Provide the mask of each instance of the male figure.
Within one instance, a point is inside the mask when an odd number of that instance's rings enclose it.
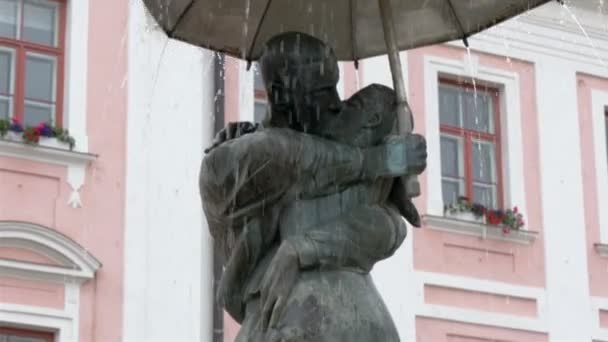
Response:
[[[352,212],[364,214],[366,208],[371,208],[368,205],[381,202],[383,197],[386,201],[387,187],[380,186],[376,192],[372,195],[369,187],[372,182],[368,180],[366,185],[360,186],[356,189],[352,190],[353,186],[344,190],[345,186],[350,183],[367,179],[364,176],[357,179],[347,170],[349,167],[342,164],[338,170],[329,170],[322,168],[319,170],[327,172],[324,175],[318,172],[307,167],[297,169],[297,167],[306,166],[312,166],[297,163],[289,165],[289,167],[296,167],[296,171],[301,172],[312,171],[295,180],[290,176],[287,177],[291,183],[283,183],[288,186],[299,183],[296,191],[300,197],[306,196],[308,190],[312,195],[316,195],[328,185],[335,185],[334,190],[330,189],[327,193],[340,192],[337,194],[327,196],[325,200],[320,200],[314,199],[309,201],[305,200],[297,201],[299,205],[304,207],[320,203],[330,204],[335,205],[337,199],[341,203],[346,203],[344,208],[337,207],[329,213],[322,213],[312,208],[307,211],[317,217],[309,222],[300,222],[297,214],[303,212],[293,201],[287,211],[291,213],[282,218],[281,231],[281,246],[277,255],[273,259],[274,251],[267,253],[264,264],[268,265],[268,260],[272,260],[272,262],[288,259],[289,254],[283,255],[280,252],[286,250],[283,246],[291,246],[291,248],[296,248],[299,255],[299,263],[302,268],[311,267],[315,265],[329,265],[337,267],[344,266],[348,266],[356,268],[363,272],[367,272],[376,261],[393,253],[390,249],[400,244],[404,235],[400,237],[396,236],[400,230],[398,220],[391,221],[390,217],[397,216],[392,208],[387,207],[378,211],[371,211],[362,216],[357,217],[353,220],[339,216],[344,213],[351,211],[359,205],[361,206]],[[335,111],[335,115],[342,114],[341,118],[336,116],[335,120],[329,120],[326,116],[332,114],[326,114],[327,112],[331,113],[333,108],[341,108],[340,103],[333,101],[338,96],[332,96],[335,91],[335,83],[331,77],[323,77],[322,72],[323,67],[327,66],[326,70],[328,75],[331,75],[332,70],[337,72],[337,68],[332,68],[335,63],[332,63],[331,58],[320,57],[325,63],[327,59],[331,60],[328,65],[321,63],[321,68],[319,68],[319,59],[315,60],[314,58],[310,59],[310,65],[304,65],[304,63],[291,63],[291,67],[295,66],[299,68],[303,66],[312,68],[312,70],[307,70],[303,74],[302,69],[285,73],[285,68],[290,68],[289,64],[284,63],[285,59],[270,59],[266,61],[272,66],[264,69],[266,81],[271,80],[273,82],[267,82],[271,96],[271,103],[273,115],[270,119],[271,124],[278,125],[283,125],[287,124],[294,128],[306,131],[315,132],[331,138],[332,137],[340,141],[340,137],[345,138],[351,138],[351,143],[357,145],[365,145],[364,141],[369,137],[364,134],[355,134],[361,131],[361,125],[354,125],[350,126],[355,130],[348,131],[349,126],[341,127],[332,127],[331,122],[336,123],[347,123],[350,118],[345,116],[348,110],[343,110],[339,112]],[[377,248],[370,248],[371,254],[367,259],[359,253],[364,249],[356,249],[367,243],[366,237],[373,237],[370,233],[370,228],[374,221],[380,222],[380,228],[385,228],[392,225],[398,228],[392,232],[397,232],[397,234],[389,234],[388,239],[392,241],[387,251],[387,244]],[[235,180],[231,182],[223,181],[222,185],[227,186],[230,191],[228,198],[233,198],[232,203],[236,204],[232,209],[239,209],[240,213],[250,211],[256,207],[256,203],[258,208],[263,208],[261,212],[263,216],[272,210],[273,204],[269,211],[266,207],[267,201],[262,201],[261,207],[259,202],[255,202],[254,197],[248,198],[254,201],[240,200],[238,190],[242,190],[244,187],[238,187],[231,188],[230,185],[243,185],[242,181]],[[256,321],[252,316],[250,312],[248,312],[243,329],[245,333],[240,335],[247,340],[268,340],[268,336],[265,336],[263,332],[257,331],[249,323]],[[260,275],[264,275],[266,269],[272,271],[276,267],[269,267],[260,265],[256,269],[256,273],[248,283],[248,287],[246,295],[254,295],[259,292],[260,280]],[[367,96],[360,96],[359,98],[355,98],[348,104],[346,109],[350,109],[355,114],[351,122],[355,122],[357,118],[362,118],[362,116],[357,117],[357,110],[365,112],[365,108],[357,108],[357,100],[365,99]],[[270,286],[265,286],[267,294],[269,289],[276,289],[276,285],[280,285],[285,282],[290,283],[283,278],[280,278],[284,281],[272,282],[277,278],[272,276],[273,271],[265,275],[270,281]],[[273,308],[278,306],[280,300],[286,301],[288,299],[278,297],[277,303],[269,300],[270,306],[265,304],[263,309],[267,316],[269,312],[274,312]],[[319,166],[318,161],[331,160],[333,154],[329,153],[324,155],[322,151],[313,151],[313,155],[316,152],[317,156],[323,156],[311,164]],[[325,226],[323,229],[309,230],[302,232],[297,231],[298,226],[303,227],[309,224]],[[382,124],[383,120],[377,121],[372,114],[363,124],[373,127],[378,122]],[[256,157],[256,153],[264,153],[263,148],[256,151],[250,150],[245,155]],[[275,317],[275,322],[282,323],[293,323],[293,317],[287,317],[287,320],[281,320]],[[275,223],[276,214],[265,215],[272,218],[267,223],[272,227]],[[344,147],[338,149],[334,146],[325,145],[324,148],[334,148],[334,152],[341,154],[345,152],[344,150],[338,151]],[[366,289],[365,280],[366,279],[362,278],[358,280],[361,285],[359,289]],[[241,169],[238,173],[243,177],[247,177],[252,174]],[[400,149],[384,149],[382,150],[376,150],[376,152],[393,152]],[[327,243],[326,248],[321,248],[323,252],[319,253],[318,243],[319,244]],[[305,328],[305,324],[299,323],[306,323],[313,320],[308,319],[307,322],[298,322],[294,325]],[[352,245],[353,250],[345,249],[349,242],[359,242]],[[312,43],[305,36],[302,42],[296,42],[300,44]],[[386,161],[381,158],[367,166],[380,162],[377,166]],[[280,186],[276,189],[280,190],[277,198],[283,197],[280,191],[286,189]],[[381,319],[377,323],[381,325],[382,321],[386,321],[385,315],[381,314]],[[386,108],[381,108],[380,113],[376,112],[372,113],[381,117],[382,111],[386,111]],[[381,236],[388,235],[379,229],[375,232]],[[234,146],[224,145],[224,149],[235,150]],[[328,223],[333,221],[332,225],[336,230],[332,232],[331,227],[327,226]],[[250,311],[248,307],[260,307],[259,303],[255,305],[247,305],[247,310]],[[252,178],[254,182],[261,181],[257,175]],[[245,146],[252,146],[249,141],[239,140],[247,145]],[[276,268],[286,271],[290,271],[290,268],[280,267]],[[306,86],[317,86],[314,92]],[[322,82],[313,82],[319,80],[323,81],[329,79],[326,85]],[[393,104],[391,100],[387,100],[388,108]],[[268,76],[267,72],[277,72],[277,74]],[[396,157],[402,157],[403,148]],[[262,234],[272,237],[272,230],[267,234]],[[372,221],[365,222],[366,217],[372,219]],[[264,139],[256,141],[259,143],[264,143]],[[286,44],[288,49],[295,46]],[[249,136],[250,140],[256,140],[252,138],[255,134]],[[381,188],[384,188],[384,195],[381,194]],[[234,218],[239,217],[239,214],[231,216]],[[281,145],[281,141],[272,141]],[[389,217],[389,219],[383,221],[383,217]],[[316,144],[310,145],[312,141],[308,141],[309,147]],[[237,159],[232,160],[238,162],[243,160]],[[340,162],[348,161],[348,157]],[[274,203],[276,205],[276,199],[271,199]],[[303,153],[311,152],[304,149]],[[292,337],[298,335],[297,332],[294,336],[292,329]],[[377,93],[382,96],[382,90]],[[279,65],[272,65],[272,63],[279,63]],[[334,249],[344,247],[338,251]],[[364,224],[356,226],[359,222]],[[293,43],[293,41],[287,41],[287,43]],[[296,55],[299,49],[295,49]],[[331,53],[325,56],[331,57]],[[308,80],[305,77],[313,77]],[[307,236],[303,240],[301,236]],[[372,306],[375,301],[371,300]],[[331,87],[333,81],[333,92]],[[314,250],[317,253],[310,253]],[[324,132],[322,127],[326,127]],[[337,178],[335,183],[333,178]],[[340,275],[337,279],[345,275]],[[293,328],[294,324],[291,324],[291,328]],[[390,176],[396,176],[395,173]],[[348,236],[339,236],[343,234]],[[243,237],[242,233],[239,238]],[[371,108],[367,108],[372,112]],[[345,191],[339,192],[341,189]],[[381,253],[389,253],[387,255]],[[277,291],[269,291],[273,293]],[[298,293],[302,294],[302,290]],[[356,333],[356,329],[352,331]],[[326,333],[330,333],[329,329]],[[384,123],[388,122],[385,119]],[[294,145],[299,147],[299,144]],[[270,186],[271,190],[274,187]],[[206,210],[207,214],[210,211]],[[318,332],[323,333],[323,330]],[[337,83],[337,76],[335,79]],[[306,177],[313,177],[309,179]],[[317,260],[314,260],[316,256]],[[268,297],[267,295],[262,297]]]

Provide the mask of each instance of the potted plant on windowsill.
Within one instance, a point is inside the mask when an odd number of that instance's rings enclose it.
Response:
[[[525,223],[522,215],[517,208],[502,210],[504,209],[489,209],[482,205],[477,203],[472,203],[467,197],[460,197],[457,202],[446,206],[444,210],[446,217],[483,224],[502,229],[504,234],[509,234],[513,230],[519,230],[523,228]]]
[[[68,147],[71,151],[75,145],[75,139],[71,136],[67,130],[50,124],[46,122],[42,122],[33,127],[24,127],[20,121],[14,118],[10,121],[4,119],[0,119],[0,138],[6,140],[44,146],[56,148],[63,148]]]

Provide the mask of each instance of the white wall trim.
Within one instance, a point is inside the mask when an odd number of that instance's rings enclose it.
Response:
[[[521,316],[493,313],[475,310],[428,304],[416,311],[417,316],[454,321],[472,324],[491,326],[509,329],[515,329],[545,333],[547,332],[547,324],[542,320]]]
[[[98,157],[92,154],[67,150],[66,149],[42,146],[32,146],[25,143],[0,139],[0,156],[9,157],[57,165],[65,166],[68,168],[67,181],[72,190],[67,204],[74,208],[82,207],[82,204],[79,192],[80,188],[84,185],[87,166]]]
[[[593,47],[565,8],[553,1],[540,7],[474,36],[469,39],[472,49],[479,50],[492,54],[524,60],[535,61],[549,57],[557,58],[571,63],[579,71],[604,77],[608,77],[608,35],[605,28],[605,15],[586,9],[579,9],[571,6],[592,2],[586,1],[570,1],[571,9],[589,35],[595,46]],[[450,45],[462,47],[462,42],[454,41]]]
[[[79,321],[72,314],[62,310],[58,310],[39,307],[0,303],[0,321],[6,324],[18,326],[23,325],[30,326],[55,332],[56,334],[55,342],[78,342],[79,328],[77,322]]]
[[[528,245],[535,241],[538,233],[528,230],[511,230],[507,235],[503,231],[503,227],[490,225],[482,223],[458,219],[451,217],[426,215],[423,219],[424,225],[430,229],[478,237],[483,240],[496,240]]]
[[[254,66],[252,66],[250,70],[247,70],[247,62],[239,60],[238,63],[238,73],[239,109],[239,120],[242,121],[255,122],[255,110],[254,103],[255,99],[254,86]]]
[[[416,272],[415,285],[418,295],[415,303],[417,316],[455,321],[473,324],[485,325],[513,329],[518,329],[544,333],[548,331],[547,324],[547,318],[546,291],[541,288],[517,285],[506,283],[438,273],[426,272]],[[536,301],[538,317],[529,317],[491,312],[471,309],[460,308],[434,304],[425,304],[424,299],[424,285],[433,285],[462,290],[522,298],[531,299]]]
[[[56,342],[79,342],[80,287],[85,280],[93,279],[101,264],[82,247],[72,240],[52,229],[29,223],[1,221],[0,226],[0,245],[5,246],[10,246],[15,243],[18,248],[27,248],[49,257],[62,264],[59,266],[52,266],[13,260],[0,259],[0,274],[25,279],[37,281],[48,281],[63,284],[65,293],[63,309],[53,309],[29,305],[12,304],[0,303],[0,322],[18,326],[22,325],[45,329],[56,332]]]
[[[428,190],[428,214],[439,216],[443,215],[443,207],[441,180],[441,166],[439,123],[438,79],[440,74],[465,77],[471,77],[471,71],[475,76],[476,81],[498,86],[501,91],[501,137],[503,169],[502,173],[505,201],[507,205],[517,205],[525,216],[526,210],[521,112],[519,81],[519,74],[475,64],[469,65],[468,58],[461,60],[455,60],[431,56],[424,56],[425,117],[427,130],[426,135],[429,160],[427,168]]]
[[[344,80],[345,74],[345,67],[343,62],[339,62],[338,64],[339,70],[339,79],[336,87],[339,95],[340,99],[345,100],[345,78]]]
[[[608,329],[600,327],[599,314],[600,310],[608,311],[608,298],[600,297],[591,297],[591,317],[593,317],[592,333],[591,334],[594,341],[608,341]]]
[[[591,93],[592,106],[591,110],[593,129],[593,136],[595,156],[595,165],[597,185],[597,193],[600,239],[600,243],[608,243],[608,211],[604,209],[608,208],[608,164],[606,146],[606,138],[605,119],[605,112],[608,105],[608,92],[596,90],[592,90]]]
[[[0,259],[0,269],[3,274],[28,277],[37,279],[64,283],[70,281],[80,283],[86,280],[94,278],[96,271],[101,267],[101,263],[81,246],[72,240],[53,229],[25,222],[0,221],[0,242],[7,241],[19,241],[19,247],[27,246],[29,249],[38,251],[62,263],[60,267],[12,260]],[[58,255],[62,258],[53,257],[53,253]],[[61,262],[67,259],[67,263]]]
[[[88,92],[87,79],[88,75],[89,19],[89,0],[67,1],[66,46],[65,56],[64,113],[64,127],[67,127],[77,143],[75,149],[81,152],[88,152],[87,119],[87,100]]]

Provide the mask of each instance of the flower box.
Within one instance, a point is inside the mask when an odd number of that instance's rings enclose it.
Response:
[[[523,219],[523,215],[519,212],[517,207],[510,209],[490,209],[478,203],[472,203],[467,197],[460,197],[456,203],[446,205],[444,212],[445,217],[454,219],[488,225],[490,227],[502,230],[503,234],[508,234],[512,231],[517,231],[523,228],[525,223]]]
[[[445,215],[446,217],[458,220],[464,221],[468,221],[478,223],[485,224],[485,219],[483,216],[479,217],[474,214],[471,212],[454,212],[446,211]]]
[[[43,146],[51,148],[73,150],[75,143],[74,137],[70,136],[68,131],[45,122],[42,122],[34,127],[24,127],[18,120],[14,119],[10,120],[0,119],[0,138],[9,141]]]

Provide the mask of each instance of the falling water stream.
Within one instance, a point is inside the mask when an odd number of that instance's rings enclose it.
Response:
[[[570,8],[569,5],[564,2],[562,6],[568,13],[572,19],[576,24],[586,38],[589,44],[592,48],[594,54],[597,59],[604,67],[608,68],[608,64],[603,60],[599,54],[598,49],[594,42],[591,38],[587,31]],[[600,6],[604,5],[603,4],[603,0],[600,0]]]

